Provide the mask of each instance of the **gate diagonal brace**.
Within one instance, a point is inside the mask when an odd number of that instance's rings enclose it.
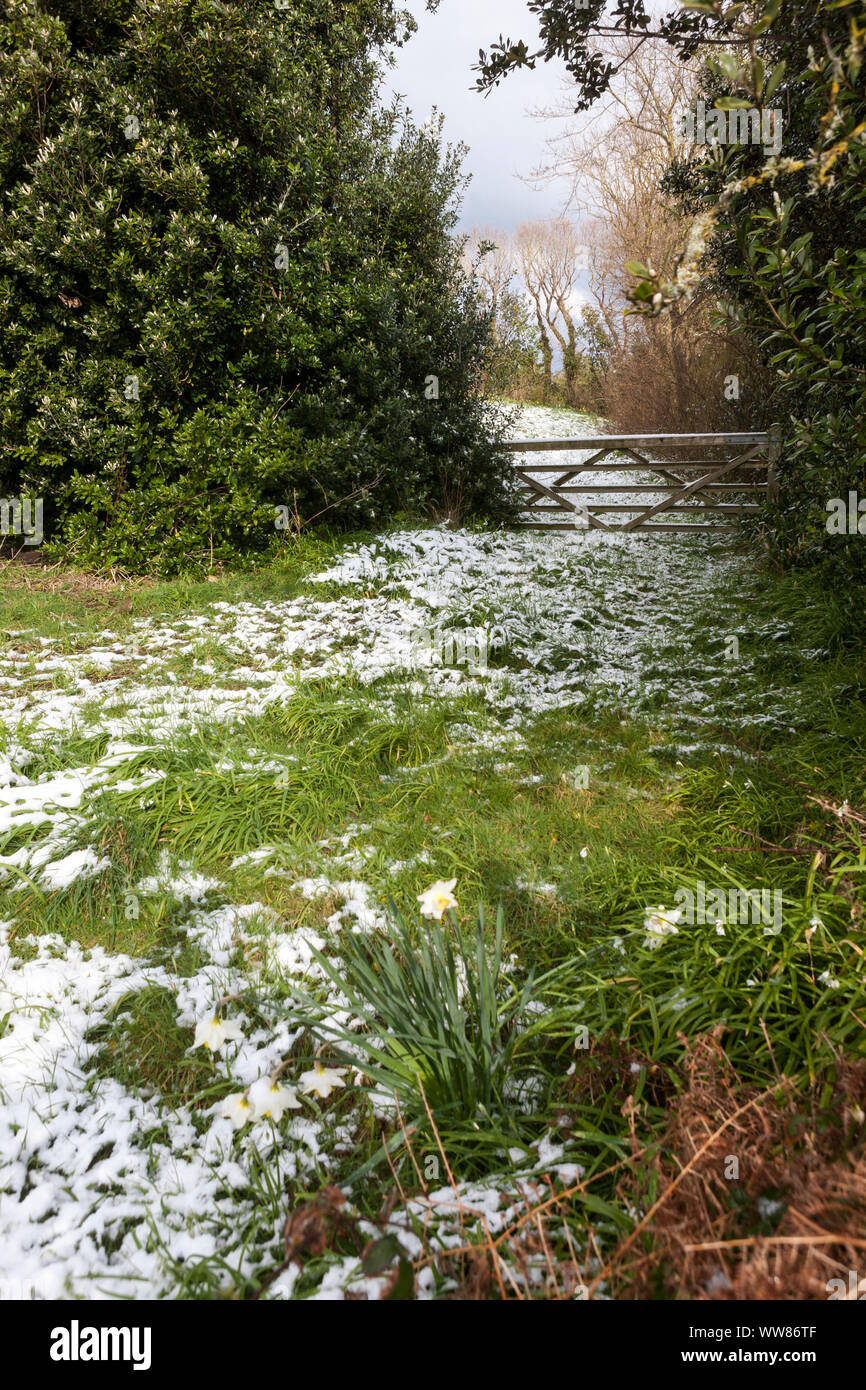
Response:
[[[524,468],[517,468],[516,473],[534,492],[557,502],[562,509],[567,509],[584,518],[590,527],[607,531],[613,529],[597,517],[591,514],[588,510],[573,503],[559,493],[530,477]]]
[[[594,454],[586,461],[569,469],[562,477],[555,480],[552,485],[555,488],[561,487],[572,478],[581,472],[590,468],[601,459],[607,456],[612,450],[609,448],[605,448],[598,451]]]
[[[750,459],[763,450],[763,443],[755,446],[733,460],[722,463],[700,478],[643,512],[621,527],[624,533],[631,532],[657,514],[673,509],[680,502],[714,482],[719,478]]]

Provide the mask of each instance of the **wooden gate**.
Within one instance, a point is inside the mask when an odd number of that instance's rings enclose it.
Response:
[[[776,467],[778,448],[775,429],[765,432],[617,436],[509,441],[503,448],[516,454],[544,453],[556,451],[591,451],[581,462],[553,463],[517,462],[514,468],[525,502],[519,525],[541,529],[595,529],[611,533],[714,532],[736,529],[715,520],[759,512],[763,496],[775,497],[777,484]],[[573,481],[583,474],[621,474],[626,472],[651,475],[654,481],[620,483]],[[582,496],[620,497],[620,501],[581,501]],[[623,514],[620,524],[605,522],[601,514]],[[643,500],[643,494],[661,494],[660,500]],[[659,520],[673,511],[681,520]],[[558,475],[543,482],[536,475]],[[539,513],[556,514],[542,522]],[[714,457],[689,457],[695,453]]]

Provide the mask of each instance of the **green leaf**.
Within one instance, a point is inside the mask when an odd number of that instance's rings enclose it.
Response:
[[[366,1276],[374,1277],[384,1272],[402,1252],[402,1248],[396,1236],[388,1235],[374,1242],[362,1260],[362,1268]]]
[[[736,81],[739,74],[740,68],[739,61],[736,55],[723,52],[711,60],[710,66],[714,68],[718,73],[727,77],[732,81]]]
[[[775,66],[771,74],[764,92],[764,101],[769,101],[782,79],[786,70],[787,62],[783,60]]]
[[[760,93],[763,87],[765,71],[763,62],[760,57],[756,56],[752,61],[751,70],[751,75],[753,88],[756,94]]]
[[[401,1258],[398,1270],[398,1276],[393,1288],[387,1296],[385,1301],[406,1301],[410,1300],[414,1291],[414,1275],[411,1263],[405,1258]]]

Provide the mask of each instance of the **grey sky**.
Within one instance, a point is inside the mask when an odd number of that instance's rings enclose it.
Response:
[[[427,14],[423,0],[407,0],[406,6],[419,22],[419,31],[397,55],[397,66],[388,76],[387,89],[403,94],[417,119],[426,119],[435,105],[445,116],[445,134],[452,143],[462,141],[470,147],[465,168],[473,177],[463,205],[461,227],[467,229],[476,224],[513,229],[520,221],[559,214],[566,191],[563,184],[549,185],[537,192],[516,175],[527,174],[542,160],[545,139],[556,130],[556,124],[530,117],[529,109],[554,103],[564,70],[560,64],[539,64],[534,73],[527,70],[511,75],[487,97],[470,90],[476,78],[471,69],[481,47],[488,51],[501,32],[506,38],[523,39],[533,48],[538,36],[537,24],[523,0],[443,0],[437,13]]]

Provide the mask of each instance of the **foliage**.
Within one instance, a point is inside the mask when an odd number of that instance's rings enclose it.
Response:
[[[505,290],[498,298],[493,331],[485,360],[484,381],[484,392],[494,397],[519,398],[522,383],[534,376],[539,353],[539,334],[524,297],[510,290]]]
[[[709,159],[671,170],[671,185],[713,233],[703,261],[724,299],[729,322],[760,339],[767,364],[776,376],[772,411],[782,423],[782,483],[779,504],[761,524],[773,549],[787,564],[817,564],[829,579],[855,591],[866,581],[866,564],[858,532],[835,534],[827,528],[834,500],[866,492],[866,433],[861,415],[866,366],[866,198],[864,191],[866,109],[862,73],[866,12],[860,0],[825,11],[810,4],[790,3],[744,62],[723,54],[708,71],[707,99],[723,109],[774,104],[785,116],[782,158],[765,160],[759,148],[731,145],[713,152]],[[680,269],[677,286],[668,287],[645,282],[634,291],[637,300],[660,292],[665,303],[690,277]]]
[[[11,0],[0,23],[0,173],[4,189],[0,206],[0,491],[44,497],[46,533],[77,560],[174,573],[273,545],[276,505],[304,521],[329,509],[327,519],[347,526],[409,508],[430,514],[496,509],[505,462],[495,449],[496,425],[474,391],[476,367],[488,334],[451,235],[462,181],[459,153],[442,149],[441,122],[418,129],[402,111],[377,107],[378,51],[405,36],[395,7],[366,0],[293,0],[283,9],[254,0],[91,4],[90,0]]]
[[[657,18],[653,10],[641,0],[618,0],[613,23],[605,17],[606,0],[587,0],[587,4],[576,4],[571,0],[527,0],[527,10],[537,17],[542,47],[531,53],[526,42],[499,37],[488,52],[479,53],[477,89],[484,91],[498,85],[508,74],[523,67],[534,68],[539,58],[545,62],[559,59],[580,89],[575,109],[586,110],[608,91],[616,67],[601,50],[600,38],[622,35],[642,41],[652,37],[663,39],[683,57],[691,56],[701,44],[735,35],[738,25],[748,31],[762,32],[763,18],[754,25],[742,24],[744,5],[724,6],[717,0],[713,4],[697,0]],[[771,1],[778,10],[778,0]]]
[[[369,1019],[368,1033],[340,1027],[331,1009],[301,990],[294,991],[298,1011],[292,1016],[334,1047],[341,1059],[357,1065],[390,1094],[396,1092],[408,1117],[422,1121],[428,1107],[437,1125],[450,1131],[485,1127],[485,1139],[513,1130],[517,1116],[510,1102],[537,1066],[539,1044],[575,1036],[576,1006],[563,1000],[573,987],[573,969],[567,965],[537,975],[531,969],[521,986],[508,976],[502,950],[504,915],[501,906],[497,912],[492,950],[487,947],[484,912],[480,909],[473,941],[467,940],[455,922],[426,924],[421,933],[411,931],[392,905],[392,925],[388,936],[343,935],[339,965],[311,947],[320,968],[348,999],[354,1012]]]

